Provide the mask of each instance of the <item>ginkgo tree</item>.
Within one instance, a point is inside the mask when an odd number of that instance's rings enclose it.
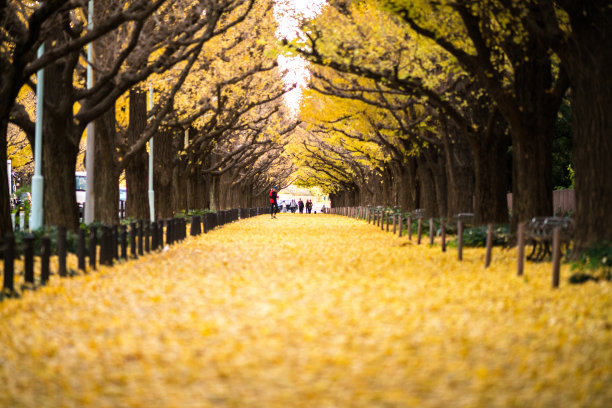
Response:
[[[337,71],[353,73],[375,81],[377,85],[363,86],[355,83],[339,86],[329,79],[323,79],[325,92],[363,101],[389,110],[395,126],[405,139],[415,138],[423,141],[428,148],[416,156],[421,162],[421,186],[433,191],[423,193],[423,207],[435,208],[434,213],[451,216],[459,212],[470,212],[472,205],[471,190],[475,188],[476,203],[475,210],[477,222],[504,221],[507,216],[505,200],[505,166],[501,166],[507,145],[503,122],[481,88],[475,85],[468,75],[439,50],[422,43],[402,29],[401,21],[368,5],[360,4],[338,12],[332,7],[305,28],[308,43],[299,51],[314,63],[332,67]],[[425,107],[427,121],[417,120],[415,114],[419,109],[398,101],[398,95],[403,95],[403,99],[419,101],[411,105]],[[400,170],[407,171],[413,165],[399,153]],[[344,30],[337,30],[333,21],[342,21]],[[416,203],[412,203],[408,209],[415,208]],[[426,199],[437,194],[437,199]],[[407,184],[403,179],[397,183]],[[476,171],[471,168],[472,160]]]

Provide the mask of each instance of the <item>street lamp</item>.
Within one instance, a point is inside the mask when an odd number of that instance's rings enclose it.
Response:
[[[36,230],[41,228],[43,224],[43,190],[42,161],[42,137],[43,121],[44,99],[44,67],[37,71],[37,82],[36,91],[37,95],[36,108],[35,141],[34,155],[35,169],[35,173],[32,180],[32,204],[29,222],[30,230]],[[44,53],[44,41],[38,49],[38,58],[42,57]]]
[[[86,168],[87,172],[85,207],[84,216],[84,222],[87,224],[94,222],[95,210],[95,192],[94,187],[95,165],[95,128],[94,123],[92,120],[87,126]],[[94,84],[93,70],[92,66],[94,57],[93,48],[93,41],[88,46],[87,89],[93,88]],[[94,0],[89,0],[88,13],[88,30],[93,31],[94,4]]]
[[[153,155],[154,150],[153,136],[149,140],[149,166],[148,193],[150,213],[150,221],[155,223],[154,197],[153,174],[153,168],[154,164]],[[149,113],[153,108],[153,96],[154,98],[153,90],[153,86],[149,83]]]

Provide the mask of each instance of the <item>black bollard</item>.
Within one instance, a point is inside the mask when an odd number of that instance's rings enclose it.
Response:
[[[108,235],[106,226],[102,225],[100,227],[100,239],[99,264],[102,265],[106,265],[107,259],[108,250],[107,245],[108,241],[107,240],[107,235]]]
[[[112,234],[111,227],[103,226],[102,229],[104,236],[101,238],[104,243],[104,265],[109,266],[113,266],[112,240]]]
[[[158,235],[157,228],[158,230],[158,225],[157,221],[154,221],[151,226],[151,250],[155,252],[158,248]]]
[[[112,251],[113,259],[115,260],[119,260],[119,253],[118,244],[119,236],[118,227],[119,226],[115,225],[111,227],[112,239]]]
[[[50,274],[50,265],[51,243],[51,239],[47,236],[43,236],[41,239],[41,285],[45,285],[48,282]]]
[[[144,223],[141,219],[138,223],[138,253],[140,256],[144,255]]]
[[[144,239],[144,249],[145,253],[150,253],[150,242],[151,230],[151,226],[149,222],[145,222]]]
[[[166,222],[166,241],[165,241],[168,246],[173,244],[173,220],[171,219],[167,219]]]
[[[24,251],[24,275],[25,283],[32,285],[34,284],[34,236],[30,234],[26,234],[23,239]]]
[[[66,241],[66,228],[62,226],[63,227],[58,227],[57,232],[58,236],[57,241],[58,263],[58,273],[60,277],[67,277],[66,260],[66,254],[67,250]]]
[[[133,222],[130,225],[130,251],[132,258],[138,258],[137,251],[137,229],[136,224],[137,223]]]
[[[128,257],[127,252],[127,228],[125,225],[121,225],[120,228],[120,238],[121,254],[121,258],[125,260],[127,260]]]
[[[79,227],[78,232],[77,247],[78,269],[85,272],[85,267],[86,263],[85,258],[86,258],[85,249],[85,230]]]
[[[190,231],[191,235],[192,236],[196,236],[201,234],[200,223],[200,216],[193,216],[192,218]]]
[[[97,247],[97,229],[94,225],[90,225],[89,248],[89,265],[92,270],[96,270]]]
[[[11,233],[5,235],[4,256],[4,268],[3,291],[10,293],[14,293],[14,259],[15,253],[14,248],[15,244],[14,239],[14,235]]]

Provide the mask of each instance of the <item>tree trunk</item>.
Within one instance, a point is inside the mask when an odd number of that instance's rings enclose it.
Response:
[[[118,217],[119,193],[119,171],[115,157],[116,155],[116,129],[115,110],[114,106],[95,121],[95,171],[94,175],[95,205],[95,214],[94,219],[108,225],[116,225],[119,221]]]
[[[552,216],[553,212],[552,205],[552,142],[553,122],[550,117],[536,118],[536,123],[532,126],[527,126],[513,130],[514,178],[512,208],[512,225],[514,231],[519,223],[527,221],[536,216]]]
[[[435,185],[431,171],[424,157],[420,156],[417,159],[417,168],[419,179],[421,201],[419,203],[419,208],[424,209],[427,216],[434,216],[437,211],[437,202]]]
[[[44,94],[45,98],[45,113],[43,119],[43,152],[44,196],[44,224],[51,226],[62,226],[76,231],[78,224],[78,207],[76,201],[76,187],[75,174],[80,135],[75,135],[75,130],[72,122],[73,118],[73,106],[66,99],[72,97],[72,83],[64,83],[63,76],[68,56],[50,65],[45,70]]]
[[[135,155],[125,167],[126,181],[126,216],[142,220],[150,218],[148,198],[148,154],[144,148]],[[136,142],[146,127],[147,102],[146,97],[146,93],[137,89],[130,90],[129,101],[129,124],[127,133],[128,147]],[[157,146],[157,140],[154,145]]]
[[[575,221],[575,257],[583,252],[586,248],[604,240],[612,241],[612,174],[612,165],[610,161],[612,154],[612,115],[609,110],[612,105],[612,77],[609,72],[612,61],[612,49],[608,38],[602,38],[605,32],[609,34],[609,21],[612,11],[608,6],[607,11],[598,15],[595,21],[585,21],[579,17],[573,20],[573,45],[561,59],[569,74],[572,92],[573,136],[574,140],[573,158],[575,169],[575,190],[576,198]]]
[[[440,213],[450,219],[458,213],[473,213],[474,175],[473,155],[467,139],[452,128],[450,130],[453,134],[442,135],[447,172],[448,204],[447,213]]]
[[[423,154],[425,158],[425,165],[429,167],[430,173],[432,176],[432,181],[435,192],[435,206],[430,211],[426,211],[426,215],[429,217],[439,217],[445,215],[447,212],[448,195],[447,197],[447,180],[445,168],[445,162],[444,158],[439,152],[437,147],[431,146],[428,148],[424,149]]]
[[[481,225],[492,223],[506,223],[508,219],[508,208],[506,196],[507,191],[506,174],[507,149],[510,142],[504,135],[494,135],[475,141],[472,145],[474,156],[475,175],[474,218],[474,224]]]
[[[173,217],[172,202],[172,175],[174,159],[174,153],[172,148],[174,133],[172,129],[160,129],[155,136],[154,147],[154,161],[155,205],[157,217],[163,219]]]

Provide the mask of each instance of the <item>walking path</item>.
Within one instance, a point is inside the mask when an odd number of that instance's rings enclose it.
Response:
[[[612,404],[612,285],[591,283],[550,290],[550,265],[526,265],[526,278],[515,277],[514,251],[495,250],[491,269],[483,269],[484,250],[467,249],[461,264],[453,251],[442,254],[439,247],[419,246],[362,222],[337,216],[280,214],[276,220],[263,216],[234,223],[154,255],[72,279],[53,279],[47,288],[0,303],[0,407],[494,407],[521,406],[606,407]],[[570,272],[563,266],[563,283]]]

